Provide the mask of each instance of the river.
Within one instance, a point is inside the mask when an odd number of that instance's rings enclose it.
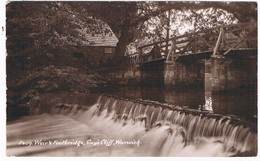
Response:
[[[130,87],[123,87],[109,88],[103,91],[103,93],[120,96],[125,98],[138,99],[157,101],[163,103],[167,103],[185,108],[205,110],[213,111],[211,112],[224,115],[234,115],[240,118],[255,122],[257,118],[257,95],[255,90],[249,89],[244,89],[239,91],[227,93],[209,94],[205,93],[204,88],[198,87],[192,88],[190,87],[178,89],[167,89],[160,87],[145,87],[147,86],[137,87],[132,86]]]
[[[213,105],[211,108],[205,109],[205,96],[203,96],[203,92],[196,89],[191,89],[167,91],[162,89],[152,88],[121,88],[103,90],[103,94],[111,94],[115,96],[85,95],[76,96],[77,94],[46,95],[46,98],[39,102],[31,105],[30,114],[17,120],[8,122],[7,127],[7,155],[10,156],[183,156],[204,156],[213,157],[220,156],[224,157],[231,156],[255,156],[257,149],[257,135],[255,129],[241,122],[239,118],[254,118],[256,110],[252,107],[246,109],[244,113],[242,104],[237,110],[232,108],[241,103],[237,102],[231,103],[233,98],[227,99],[231,102],[222,102],[218,100],[219,104],[223,103],[229,105],[234,105],[223,111],[227,106],[214,106],[214,99],[211,101]],[[242,96],[236,96],[235,101],[243,101]],[[235,115],[235,119],[225,116],[230,114]],[[164,103],[176,104],[170,107]],[[215,115],[218,112],[226,115]],[[116,95],[124,98],[116,98]],[[55,98],[50,102],[51,98]],[[245,104],[250,100],[246,100]]]

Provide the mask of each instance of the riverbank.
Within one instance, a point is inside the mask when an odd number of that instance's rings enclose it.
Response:
[[[78,94],[88,94],[91,90],[104,87],[106,84],[105,80],[98,74],[90,70],[86,71],[75,67],[67,66],[59,66],[49,65],[36,70],[31,71],[27,71],[22,77],[17,77],[17,79],[12,81],[8,81],[7,100],[7,119],[12,120],[25,115],[29,115],[29,110],[34,103],[43,99],[45,99],[40,96],[45,95],[50,95],[64,93],[68,92],[75,95]],[[46,102],[51,102],[51,99],[56,99],[55,96],[49,98]]]

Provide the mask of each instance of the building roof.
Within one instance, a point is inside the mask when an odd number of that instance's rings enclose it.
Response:
[[[116,45],[118,41],[117,37],[115,35],[111,29],[107,24],[103,23],[102,22],[101,26],[97,26],[100,31],[98,34],[88,33],[84,34],[86,35],[87,43],[86,45],[89,46],[103,46],[116,47]]]

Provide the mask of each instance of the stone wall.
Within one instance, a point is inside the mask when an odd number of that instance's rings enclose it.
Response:
[[[87,46],[89,47],[79,48],[75,49],[71,51],[71,54],[74,56],[79,58],[82,62],[83,63],[88,64],[92,66],[107,66],[111,65],[113,56],[114,56],[115,52],[115,47],[111,47],[95,46]],[[105,48],[110,48],[111,53],[105,52]]]
[[[185,86],[199,86],[203,85],[204,81],[204,63],[202,62],[198,62],[186,63],[174,62],[176,63],[169,64],[165,64],[164,77],[164,81],[165,85],[167,88]]]
[[[141,84],[141,80],[142,74],[141,69],[134,66],[123,66],[119,67],[115,67],[111,68],[103,69],[100,71],[99,72],[103,74],[106,78],[109,83],[120,85],[137,85]]]
[[[250,58],[246,57],[240,58],[230,58],[220,57],[214,58],[215,57],[211,58],[211,63],[212,85],[212,90],[213,92],[226,91],[231,91],[240,89],[245,88],[256,88],[257,86],[257,62],[256,58]]]

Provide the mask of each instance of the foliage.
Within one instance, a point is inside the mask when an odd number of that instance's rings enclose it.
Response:
[[[157,16],[153,17],[144,23],[141,28],[137,33],[135,37],[135,41],[131,43],[128,47],[130,49],[133,45],[136,49],[139,46],[150,43],[161,41],[166,39],[166,35],[168,27],[168,21],[170,21],[169,36],[170,37],[178,36],[183,34],[215,27],[221,25],[226,25],[239,22],[232,14],[231,14],[221,9],[207,8],[209,9],[203,9],[195,11],[193,10],[187,10],[183,11],[171,10],[170,15],[171,15],[169,20],[166,12]]]
[[[100,77],[99,75],[91,73],[87,73],[79,69],[73,67],[67,66],[59,66],[59,67],[51,65],[52,66],[49,66],[45,67],[38,71],[30,72],[15,83],[14,86],[18,89],[28,90],[30,88],[37,90],[39,92],[46,92],[61,91],[82,92],[88,92],[89,90],[90,89],[98,87],[98,85],[104,85],[105,83]]]
[[[90,67],[85,65],[76,58],[70,55],[81,47],[84,47],[89,41],[86,36],[86,34],[91,34],[93,35],[102,33],[107,34],[111,34],[111,31],[103,30],[104,22],[93,18],[87,15],[85,16],[78,16],[79,12],[68,4],[70,3],[60,2],[11,2],[7,4],[6,11],[7,18],[6,22],[7,32],[7,39],[6,43],[7,51],[7,79],[8,83],[14,81],[25,74],[27,71],[33,72],[39,68],[46,66],[53,65],[60,66],[65,65],[83,69],[86,71],[90,69]]]
[[[25,112],[29,109],[31,102],[38,101],[42,99],[42,94],[48,94],[46,95],[64,93],[69,92],[75,95],[79,93],[87,93],[91,90],[98,87],[99,88],[106,86],[106,84],[102,77],[97,74],[80,70],[80,69],[68,66],[56,66],[50,65],[37,70],[31,71],[26,71],[28,72],[18,79],[8,83],[7,100],[7,107],[8,117],[14,117],[28,114]],[[51,97],[50,97],[49,101],[56,99]]]
[[[143,40],[148,41],[156,41],[165,38],[165,32],[167,28],[167,21],[166,11],[171,10],[171,23],[174,27],[171,28],[171,35],[179,34],[179,29],[184,28],[188,25],[196,28],[195,30],[206,28],[218,24],[224,24],[236,21],[247,21],[252,17],[256,19],[256,3],[236,2],[173,2],[141,2],[137,2],[25,2],[12,2],[7,5],[7,44],[8,54],[21,54],[30,52],[32,47],[43,53],[43,49],[53,47],[67,47],[83,45],[88,41],[84,35],[85,32],[99,33],[102,30],[102,20],[108,24],[119,39],[117,46],[115,59],[123,56],[126,50],[127,45],[133,42],[142,43]],[[92,18],[100,19],[101,21],[96,21]]]
[[[134,43],[132,46],[137,46],[137,43],[141,44],[150,41],[156,41],[165,38],[165,32],[167,21],[166,11],[172,10],[172,24],[181,23],[172,30],[172,34],[178,34],[178,28],[184,25],[190,25],[197,28],[194,30],[197,30],[221,24],[227,24],[236,21],[247,21],[251,18],[256,19],[257,12],[256,3],[236,2],[177,2],[94,2],[77,2],[83,8],[85,12],[95,17],[99,18],[108,23],[117,36],[119,40],[116,54],[117,58],[125,54],[127,44]]]
[[[26,54],[35,54],[35,52],[44,52],[51,48],[69,48],[83,46],[88,42],[85,35],[90,34],[94,35],[103,32],[102,27],[102,22],[94,19],[88,16],[77,16],[78,13],[73,9],[71,7],[68,3],[63,2],[12,2],[7,5],[7,51],[9,55]],[[111,31],[105,31],[109,33]]]

